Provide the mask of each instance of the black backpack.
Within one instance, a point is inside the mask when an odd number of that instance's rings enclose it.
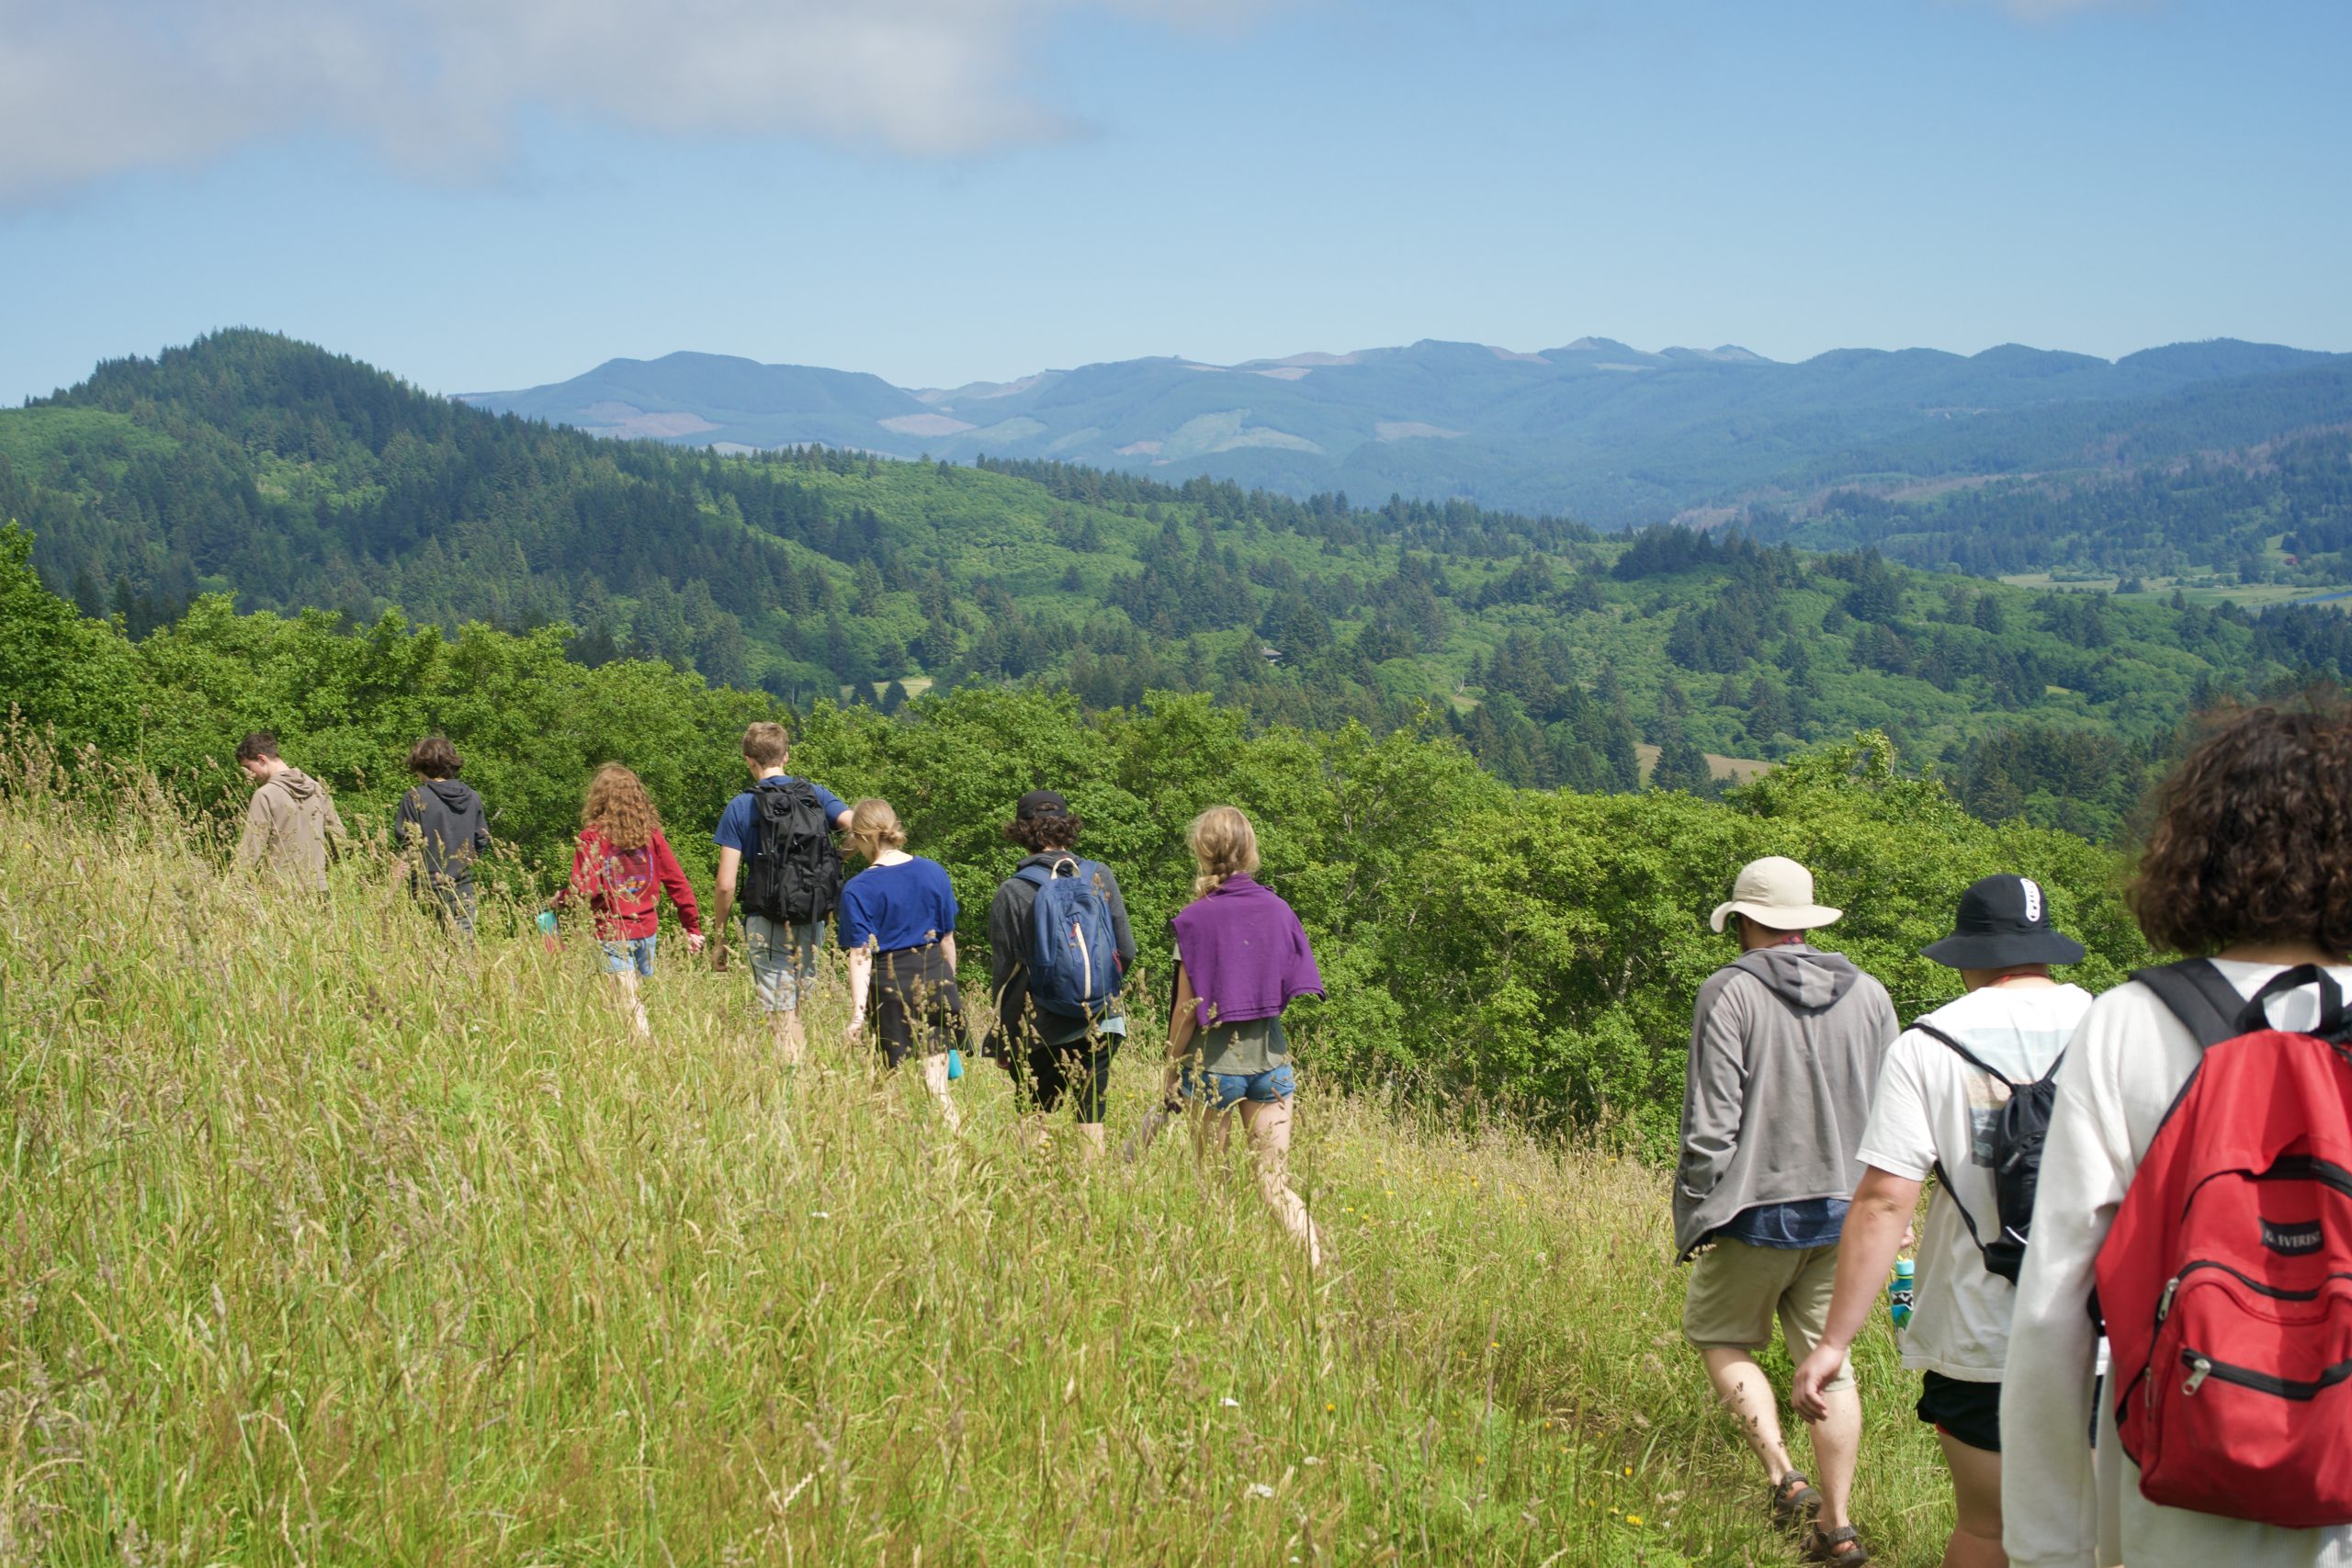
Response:
[[[751,791],[758,830],[758,851],[749,858],[742,905],[747,913],[790,923],[803,924],[823,919],[837,908],[842,884],[842,862],[832,837],[832,827],[811,784],[800,778],[758,784]]]
[[[1982,1254],[1988,1271],[2015,1284],[2018,1277],[2030,1235],[2042,1156],[2056,1097],[2055,1076],[2065,1054],[2062,1051],[2045,1074],[2030,1083],[2018,1085],[1971,1052],[1955,1038],[1923,1021],[1912,1027],[1946,1045],[1970,1066],[2000,1080],[2009,1090],[1990,1137],[1998,1234],[1989,1245],[1953,1190],[1951,1178],[1939,1159],[1935,1170]]]

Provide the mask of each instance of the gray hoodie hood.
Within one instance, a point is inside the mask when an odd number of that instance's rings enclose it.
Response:
[[[1744,953],[1734,964],[1758,978],[1790,1006],[1810,1011],[1828,1008],[1844,996],[1854,985],[1861,973],[1842,954],[1817,951],[1800,943],[1751,950]]]
[[[471,787],[458,780],[425,780],[424,786],[452,812],[462,813],[470,809],[476,805],[478,796]]]
[[[297,802],[308,801],[320,794],[321,787],[318,782],[298,770],[288,766],[280,772],[271,782]]]

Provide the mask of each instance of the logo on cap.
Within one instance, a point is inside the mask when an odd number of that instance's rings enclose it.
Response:
[[[2019,878],[2024,896],[2024,919],[2030,924],[2038,924],[2042,917],[2042,892],[2036,882],[2030,878]]]

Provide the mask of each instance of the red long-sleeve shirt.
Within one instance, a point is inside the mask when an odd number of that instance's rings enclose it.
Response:
[[[583,897],[589,902],[596,938],[601,941],[635,940],[656,934],[659,894],[666,890],[686,931],[699,935],[701,928],[693,888],[662,832],[657,829],[646,847],[629,852],[614,848],[598,829],[591,827],[579,834],[569,886],[557,895],[557,904]]]

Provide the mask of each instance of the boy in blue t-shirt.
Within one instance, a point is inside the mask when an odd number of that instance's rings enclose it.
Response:
[[[822,920],[791,924],[748,912],[745,918],[745,946],[753,974],[758,1005],[769,1019],[781,1054],[787,1065],[798,1065],[806,1056],[806,1036],[797,1010],[802,990],[814,975]],[[760,818],[752,793],[749,789],[734,796],[723,811],[714,835],[718,847],[714,968],[723,972],[726,966],[725,936],[743,860],[760,853]],[[781,725],[763,721],[748,727],[741,747],[755,789],[786,782],[789,739]],[[851,810],[832,793],[808,780],[828,821],[846,829]]]

